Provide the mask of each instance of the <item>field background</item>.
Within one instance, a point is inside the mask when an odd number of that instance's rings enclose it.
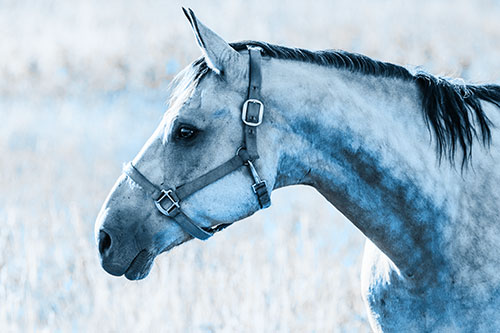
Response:
[[[94,220],[104,199],[121,170],[122,163],[132,159],[155,128],[165,110],[166,86],[175,74],[200,54],[180,6],[192,6],[199,18],[229,41],[251,39],[313,49],[336,48],[362,53],[378,59],[422,68],[437,74],[462,77],[473,82],[500,82],[500,1],[361,0],[273,1],[196,1],[0,0],[0,332],[157,332],[369,332],[360,292],[359,275],[364,236],[313,190],[302,186],[273,192],[273,207],[233,226],[204,243],[195,240],[158,257],[149,278],[135,283],[108,275],[99,266],[93,233]]]

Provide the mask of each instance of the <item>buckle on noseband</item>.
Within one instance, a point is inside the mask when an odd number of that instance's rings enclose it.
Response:
[[[247,99],[244,103],[242,109],[242,114],[241,118],[244,124],[254,127],[258,126],[262,123],[263,117],[264,107],[263,103],[259,100],[257,99]],[[256,121],[249,120],[247,119],[248,105],[251,103],[259,105],[259,111],[258,116]]]
[[[171,190],[161,190],[161,193],[159,197],[155,200],[155,204],[159,211],[165,215],[170,216],[173,211],[180,208],[179,202],[177,197],[173,191]],[[165,198],[169,198],[171,205],[166,209],[165,210],[161,204],[161,203]]]

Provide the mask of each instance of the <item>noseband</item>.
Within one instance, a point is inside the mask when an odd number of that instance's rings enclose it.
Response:
[[[237,151],[234,157],[203,175],[191,181],[174,188],[163,189],[151,182],[130,162],[124,167],[124,173],[152,197],[159,212],[175,221],[185,231],[195,238],[206,240],[216,232],[223,229],[231,224],[222,224],[208,228],[201,227],[189,218],[181,209],[181,201],[210,184],[243,166],[247,166],[254,180],[252,188],[257,197],[261,208],[266,208],[270,206],[270,197],[265,180],[261,179],[254,165],[255,160],[259,158],[256,139],[257,127],[262,123],[264,106],[260,99],[261,73],[260,65],[261,59],[261,49],[256,47],[249,47],[249,86],[247,100],[243,103],[241,119],[243,123],[244,137],[244,143]]]

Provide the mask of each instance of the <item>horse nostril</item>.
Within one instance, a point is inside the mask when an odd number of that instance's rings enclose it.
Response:
[[[112,240],[111,242],[111,238],[108,233],[102,230],[99,233],[99,242],[98,246],[99,248],[99,252],[101,255],[101,256],[105,255],[111,246]]]

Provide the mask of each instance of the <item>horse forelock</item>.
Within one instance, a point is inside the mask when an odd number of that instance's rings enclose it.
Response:
[[[436,141],[436,148],[439,160],[444,156],[454,165],[456,152],[460,149],[462,153],[462,169],[471,159],[473,142],[477,139],[485,146],[489,146],[491,139],[490,121],[484,111],[481,101],[486,101],[500,107],[500,85],[470,85],[447,78],[437,77],[431,74],[420,71],[414,74],[404,67],[390,63],[374,60],[364,55],[338,50],[326,50],[314,51],[298,48],[291,48],[267,43],[260,41],[242,41],[229,44],[237,51],[244,51],[249,46],[257,46],[261,48],[264,56],[278,59],[299,61],[338,68],[361,74],[401,79],[416,84],[421,92],[422,102],[422,111],[428,127]],[[211,71],[202,56],[190,65],[188,75],[182,76],[191,82],[184,88],[179,90],[178,93],[187,89],[195,89],[203,77]]]
[[[210,70],[203,57],[201,57],[194,61],[178,74],[175,77],[169,85],[168,89],[169,93],[169,96],[167,100],[167,104],[169,107],[177,103],[184,103],[192,94],[194,90],[198,85],[201,80]]]

